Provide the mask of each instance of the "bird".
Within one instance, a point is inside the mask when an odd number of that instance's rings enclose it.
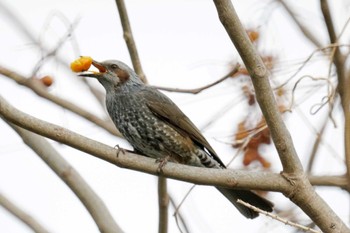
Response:
[[[81,72],[78,76],[96,78],[106,91],[106,107],[109,114],[116,127],[132,146],[136,152],[151,158],[193,166],[217,169],[226,169],[225,165],[197,127],[192,122],[171,99],[155,88],[142,82],[140,78],[129,66],[118,60],[109,60],[102,62],[92,60],[92,64],[99,72]],[[216,187],[238,210],[242,215],[249,219],[257,218],[259,214],[251,209],[237,202],[238,198],[267,212],[273,212],[273,203],[251,191],[247,190],[240,190]]]

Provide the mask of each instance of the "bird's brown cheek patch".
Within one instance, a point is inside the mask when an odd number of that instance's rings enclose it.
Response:
[[[128,80],[130,76],[128,72],[124,70],[121,69],[117,69],[115,72],[116,74],[119,78],[122,83],[126,82]]]

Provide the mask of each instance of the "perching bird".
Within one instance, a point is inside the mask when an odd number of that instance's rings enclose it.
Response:
[[[225,166],[216,153],[194,124],[190,120],[169,98],[154,88],[143,83],[135,72],[125,64],[119,61],[114,60],[110,60],[101,63],[93,60],[91,64],[97,68],[100,72],[88,73],[81,73],[80,76],[93,77],[97,79],[103,86],[106,90],[106,104],[108,112],[114,123],[118,129],[135,150],[146,156],[157,159],[167,159],[168,161],[200,167],[204,167],[218,169],[225,169]],[[234,190],[216,187],[246,218],[256,218],[258,213],[236,202],[238,198],[268,212],[272,211],[273,204],[269,201],[250,191],[244,190]]]

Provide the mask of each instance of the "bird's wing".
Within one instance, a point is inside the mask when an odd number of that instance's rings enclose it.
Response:
[[[198,129],[182,111],[178,108],[176,104],[172,102],[169,98],[154,88],[147,86],[138,93],[143,96],[149,109],[158,117],[159,117],[168,123],[172,127],[176,130],[181,134],[185,136],[189,136],[195,144],[204,149],[205,148],[214,159],[224,167],[225,166],[216,153]]]

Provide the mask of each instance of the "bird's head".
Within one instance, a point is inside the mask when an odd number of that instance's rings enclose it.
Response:
[[[115,88],[125,86],[131,86],[144,85],[140,79],[134,71],[124,63],[120,61],[114,60],[109,60],[102,62],[98,62],[92,59],[92,65],[99,70],[96,72],[84,72],[79,74],[79,76],[96,78],[105,88],[107,91],[111,88]]]

